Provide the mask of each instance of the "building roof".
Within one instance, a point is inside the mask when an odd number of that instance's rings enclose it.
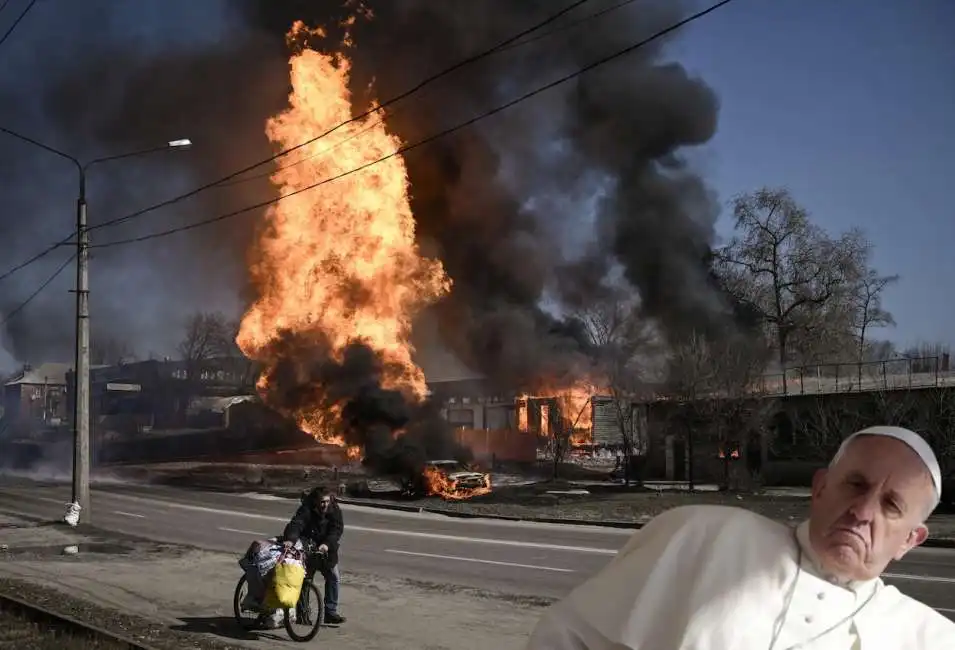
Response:
[[[62,385],[66,385],[66,374],[72,370],[72,364],[66,363],[54,363],[44,363],[34,368],[27,366],[17,375],[5,383],[5,385],[41,385],[45,384]]]

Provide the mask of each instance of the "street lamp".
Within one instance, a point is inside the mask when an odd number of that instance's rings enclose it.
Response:
[[[76,242],[77,246],[76,283],[76,317],[73,438],[72,501],[69,505],[65,519],[71,526],[79,523],[81,516],[87,524],[90,519],[90,336],[89,313],[89,236],[87,224],[86,179],[87,170],[94,165],[115,160],[140,156],[163,151],[189,148],[193,143],[188,139],[171,140],[164,146],[93,159],[85,163],[68,154],[21,134],[0,126],[1,132],[68,160],[77,167],[79,178],[79,189],[77,201]]]

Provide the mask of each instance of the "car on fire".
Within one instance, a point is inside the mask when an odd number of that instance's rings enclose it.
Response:
[[[348,483],[346,490],[349,495],[359,497],[367,497],[389,493],[415,499],[427,496],[440,496],[453,499],[466,498],[479,494],[485,494],[491,491],[491,478],[489,474],[472,469],[463,463],[455,460],[429,460],[418,470],[405,474],[380,475],[374,478],[368,477]]]
[[[421,471],[409,477],[404,477],[402,494],[407,497],[416,498],[427,496],[439,496],[452,499],[472,497],[477,493],[488,493],[491,489],[491,475],[468,468],[465,464],[455,460],[428,460]]]
[[[433,473],[442,476],[448,483],[448,488],[452,491],[474,490],[483,488],[490,489],[491,483],[489,474],[468,469],[464,464],[454,460],[433,460],[426,462],[425,473]]]

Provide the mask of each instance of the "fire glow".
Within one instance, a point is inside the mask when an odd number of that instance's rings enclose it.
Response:
[[[517,419],[518,429],[525,432],[531,431],[528,410],[530,406],[530,400],[553,400],[556,404],[562,421],[556,421],[557,414],[552,414],[548,404],[539,405],[539,432],[542,437],[550,437],[556,435],[559,427],[566,427],[569,431],[569,441],[572,446],[582,446],[592,442],[592,430],[593,426],[591,400],[597,389],[586,380],[581,380],[567,387],[543,386],[533,394],[525,394],[518,399],[523,408],[518,409]]]
[[[345,403],[329,393],[301,366],[296,368],[298,386],[305,386],[306,398],[284,403],[269,402],[270,388],[280,385],[280,366],[289,356],[278,343],[288,334],[307,347],[328,348],[330,358],[340,363],[348,346],[359,341],[382,360],[381,388],[400,392],[407,402],[420,404],[428,395],[424,373],[413,361],[411,330],[413,316],[451,292],[451,282],[439,260],[423,257],[416,243],[415,222],[409,199],[409,183],[404,158],[393,153],[403,144],[386,130],[379,114],[351,121],[355,110],[349,89],[350,60],[344,52],[329,55],[304,47],[291,56],[289,107],[266,123],[265,132],[276,151],[292,148],[324,132],[335,131],[283,159],[270,178],[283,199],[268,207],[250,261],[249,275],[258,293],[242,320],[237,342],[244,354],[264,366],[257,387],[266,402],[319,442],[345,447],[349,460],[359,460],[365,450],[345,441]],[[557,427],[569,427],[571,445],[585,444],[591,440],[591,411],[588,407],[594,387],[581,380],[569,386],[556,382],[539,386],[535,393],[556,399],[560,421],[542,420],[542,435],[553,435]],[[485,475],[484,485],[462,487],[444,472],[428,466],[422,475],[428,494],[449,499],[465,499],[491,491],[490,478]],[[323,34],[297,21],[288,35],[289,44],[301,43],[302,37]],[[526,410],[519,428],[527,432]]]
[[[305,340],[323,340],[337,359],[351,342],[361,341],[382,358],[384,369],[382,388],[398,390],[410,401],[420,401],[427,395],[424,373],[412,360],[411,321],[414,315],[449,292],[451,283],[439,261],[422,257],[415,242],[415,224],[409,202],[407,172],[402,156],[393,157],[313,189],[301,190],[393,154],[402,144],[386,131],[378,116],[373,115],[349,123],[298,152],[295,160],[285,160],[270,179],[282,195],[302,191],[272,205],[266,213],[249,272],[259,296],[244,315],[237,341],[244,354],[265,366],[257,386],[264,397],[280,361],[271,349],[285,331]],[[305,48],[291,56],[289,108],[268,121],[265,132],[276,149],[287,149],[352,119],[352,104],[348,85],[351,62],[343,53],[330,56]],[[282,412],[318,441],[344,446],[341,403],[330,408],[305,407]],[[311,33],[300,21],[290,31],[289,42]],[[361,449],[349,448],[349,458],[360,458]]]
[[[485,486],[466,488],[459,487],[446,473],[435,467],[426,467],[423,474],[428,496],[438,496],[446,500],[465,500],[481,495],[490,493],[492,489],[489,475],[485,475]]]

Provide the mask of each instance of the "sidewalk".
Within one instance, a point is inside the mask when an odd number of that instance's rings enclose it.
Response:
[[[0,514],[0,542],[9,547],[0,551],[0,578],[24,579],[126,614],[146,617],[172,630],[202,633],[232,646],[254,648],[301,647],[287,638],[284,631],[259,633],[260,641],[245,640],[233,624],[232,597],[240,573],[236,556],[127,539],[103,540],[55,526],[34,524]],[[344,569],[342,592],[342,611],[349,619],[341,628],[324,628],[314,643],[347,650],[373,650],[421,648],[435,650],[521,649],[541,612],[542,603],[478,593],[445,585],[430,585],[355,573]],[[63,555],[64,547],[79,545],[77,555]],[[92,621],[108,629],[111,620]]]

